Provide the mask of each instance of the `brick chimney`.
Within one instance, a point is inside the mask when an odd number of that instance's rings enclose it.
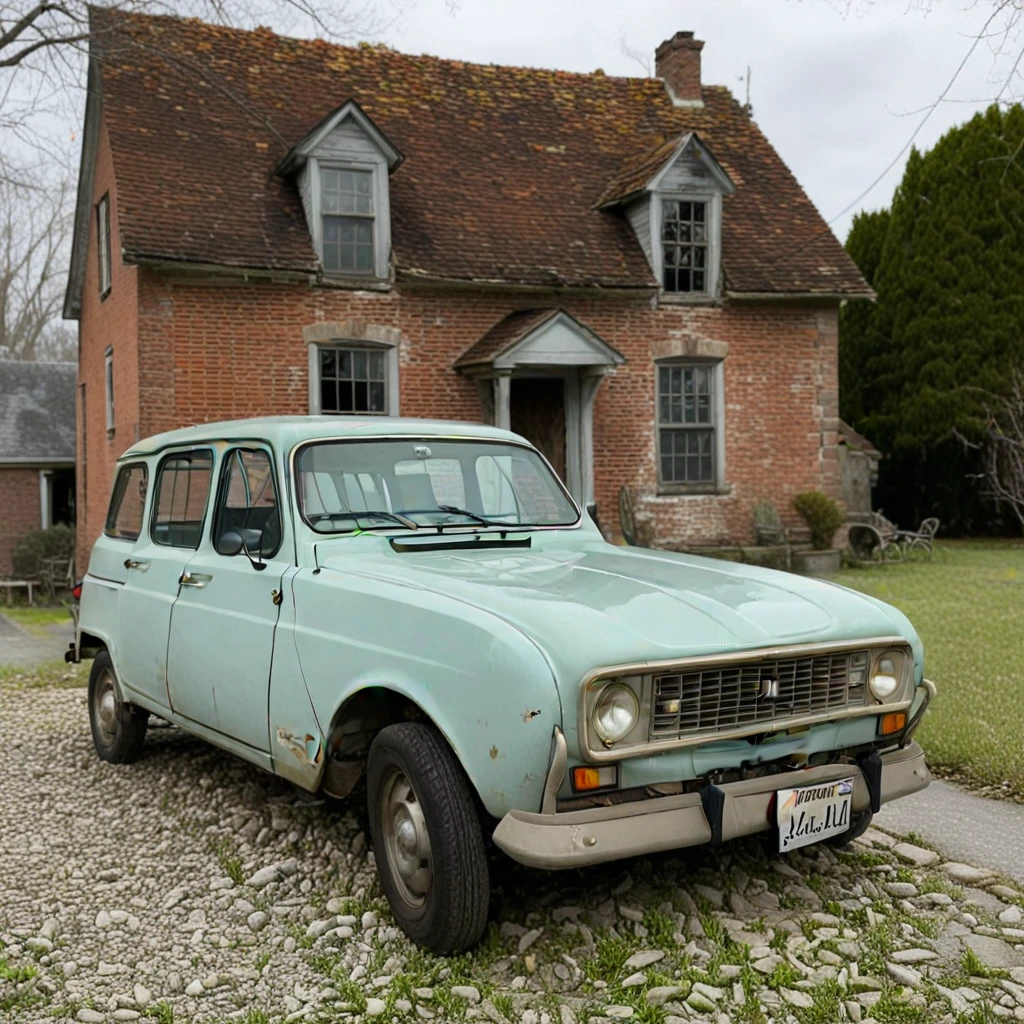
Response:
[[[681,105],[697,105],[702,103],[701,80],[701,52],[705,42],[695,39],[693,31],[679,31],[672,38],[663,42],[656,50],[656,76],[666,81],[675,100]]]

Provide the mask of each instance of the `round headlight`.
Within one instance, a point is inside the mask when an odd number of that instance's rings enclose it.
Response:
[[[893,695],[899,686],[903,668],[903,655],[894,652],[884,654],[875,661],[869,681],[870,690],[875,698],[881,701],[885,701]]]
[[[639,703],[633,690],[624,684],[613,684],[606,687],[599,696],[593,712],[593,725],[598,736],[605,744],[612,744],[622,739],[632,731],[639,717]]]

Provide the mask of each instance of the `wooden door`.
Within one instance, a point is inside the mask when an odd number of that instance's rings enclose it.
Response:
[[[530,441],[545,455],[560,478],[564,480],[566,472],[566,429],[565,384],[563,378],[547,377],[543,378],[515,378],[511,379],[510,406],[510,423],[512,431],[520,434]]]

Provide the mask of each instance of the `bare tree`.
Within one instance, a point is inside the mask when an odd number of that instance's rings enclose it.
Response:
[[[73,357],[75,348],[74,334],[58,320],[64,291],[71,226],[71,184],[69,178],[63,178],[55,184],[26,186],[9,180],[0,182],[0,358],[27,360],[69,359]]]
[[[957,433],[964,446],[980,452],[981,471],[978,475],[983,482],[987,496],[1011,509],[1024,531],[1024,370],[1015,367],[1011,375],[1010,387],[1005,395],[986,395],[984,402],[984,427],[981,441],[970,440]]]

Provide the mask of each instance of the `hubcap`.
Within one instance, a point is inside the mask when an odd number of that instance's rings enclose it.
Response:
[[[400,770],[394,768],[385,780],[381,790],[381,820],[387,858],[403,901],[411,907],[421,907],[428,896],[432,881],[432,871],[430,842],[423,811],[410,782]]]
[[[112,675],[108,672],[104,672],[98,681],[94,694],[94,706],[99,729],[106,744],[112,744],[117,736],[118,729],[117,706],[117,696]]]

